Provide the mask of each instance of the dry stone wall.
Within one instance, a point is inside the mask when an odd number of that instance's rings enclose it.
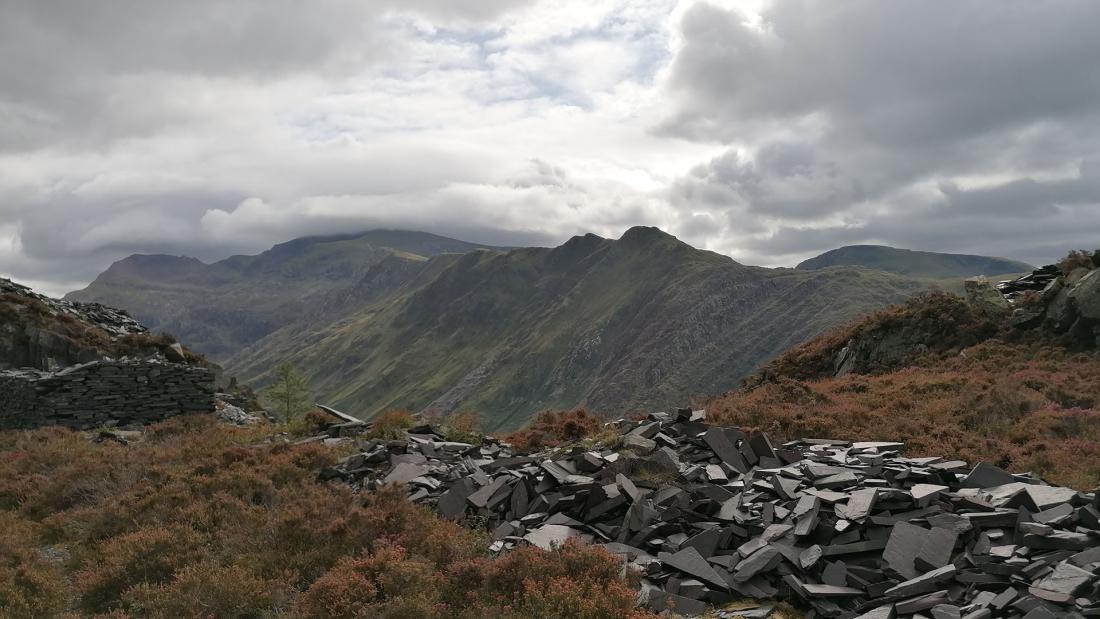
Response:
[[[54,425],[83,429],[105,425],[156,422],[175,415],[214,412],[215,375],[211,368],[147,360],[124,360],[104,360],[70,367],[58,372],[45,372],[33,370],[12,370],[0,372],[0,429],[18,429]]]

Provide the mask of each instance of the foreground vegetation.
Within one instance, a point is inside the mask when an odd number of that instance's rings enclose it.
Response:
[[[487,556],[484,535],[444,521],[405,500],[402,490],[358,495],[341,485],[317,483],[317,471],[343,454],[318,444],[295,445],[267,441],[273,430],[230,428],[206,416],[179,418],[151,427],[138,442],[94,441],[84,434],[54,428],[0,434],[0,617],[102,616],[107,617],[518,617],[644,617],[648,614],[634,608],[634,587],[620,577],[621,563],[601,549],[570,546],[551,553],[529,547],[498,558]]]

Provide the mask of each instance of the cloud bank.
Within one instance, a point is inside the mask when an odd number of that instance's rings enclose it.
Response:
[[[1074,247],[1100,246],[1100,36],[1090,32],[1100,20],[1100,5],[1084,0],[888,3],[871,1],[511,0],[459,3],[442,0],[171,2],[167,0],[112,0],[94,3],[0,0],[0,272],[60,292],[80,286],[114,260],[133,252],[186,254],[209,260],[257,250],[296,236],[383,226],[422,229],[489,244],[554,244],[583,231],[615,236],[633,224],[658,225],[692,243],[756,264],[781,266],[846,243],[882,243],[919,249],[991,254],[1044,263]]]

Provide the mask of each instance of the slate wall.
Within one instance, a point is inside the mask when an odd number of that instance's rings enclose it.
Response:
[[[212,412],[214,408],[215,374],[211,369],[191,365],[135,360],[97,361],[52,373],[24,370],[0,372],[0,429],[18,429],[52,425],[59,425],[77,429],[88,429],[111,423],[150,423],[181,414]]]

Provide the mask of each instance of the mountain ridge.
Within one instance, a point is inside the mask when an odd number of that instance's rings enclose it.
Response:
[[[799,270],[813,270],[837,266],[861,266],[906,275],[931,278],[954,277],[990,276],[1030,272],[1034,267],[1023,262],[1002,258],[976,255],[933,252],[896,248],[883,245],[851,245],[830,250],[800,263],[795,268]]]
[[[294,240],[252,257],[234,257],[203,267],[197,260],[138,257],[130,263],[148,263],[150,278],[120,267],[109,271],[71,298],[106,301],[129,309],[153,328],[170,330],[221,362],[244,381],[262,385],[277,362],[292,361],[305,373],[319,399],[366,417],[397,407],[444,414],[464,409],[490,413],[489,428],[517,428],[539,410],[586,405],[607,414],[679,404],[684,394],[723,392],[777,353],[860,315],[900,301],[917,292],[946,285],[942,282],[846,266],[812,272],[747,266],[721,254],[698,249],[655,227],[635,226],[614,240],[591,234],[577,235],[555,248],[493,248],[410,231],[381,231]],[[160,276],[175,263],[181,273]]]
[[[208,264],[194,258],[159,255],[132,255],[113,264],[84,289],[64,295],[67,300],[105,303],[126,308],[153,329],[176,333],[213,358],[223,358],[302,316],[324,313],[349,285],[367,276],[375,266],[392,257],[404,261],[406,267],[438,255],[499,248],[456,240],[429,233],[401,230],[372,230],[351,234],[304,237],[276,245],[256,255],[236,255]],[[418,269],[394,268],[388,279],[376,281],[376,286],[395,286]]]
[[[410,283],[398,297],[308,332],[289,325],[227,361],[245,380],[262,382],[273,358],[291,358],[331,402],[367,416],[392,408],[408,407],[427,412],[446,413],[469,409],[495,412],[490,427],[515,428],[537,411],[583,404],[608,413],[670,404],[684,393],[706,393],[729,387],[765,359],[823,329],[877,307],[899,301],[931,284],[903,277],[842,269],[818,274],[744,266],[723,255],[695,249],[672,236],[654,229],[636,228],[616,240],[587,235],[574,237],[557,248],[527,248],[506,252],[477,252],[455,257],[424,285]],[[769,329],[778,322],[788,324],[775,335]]]

